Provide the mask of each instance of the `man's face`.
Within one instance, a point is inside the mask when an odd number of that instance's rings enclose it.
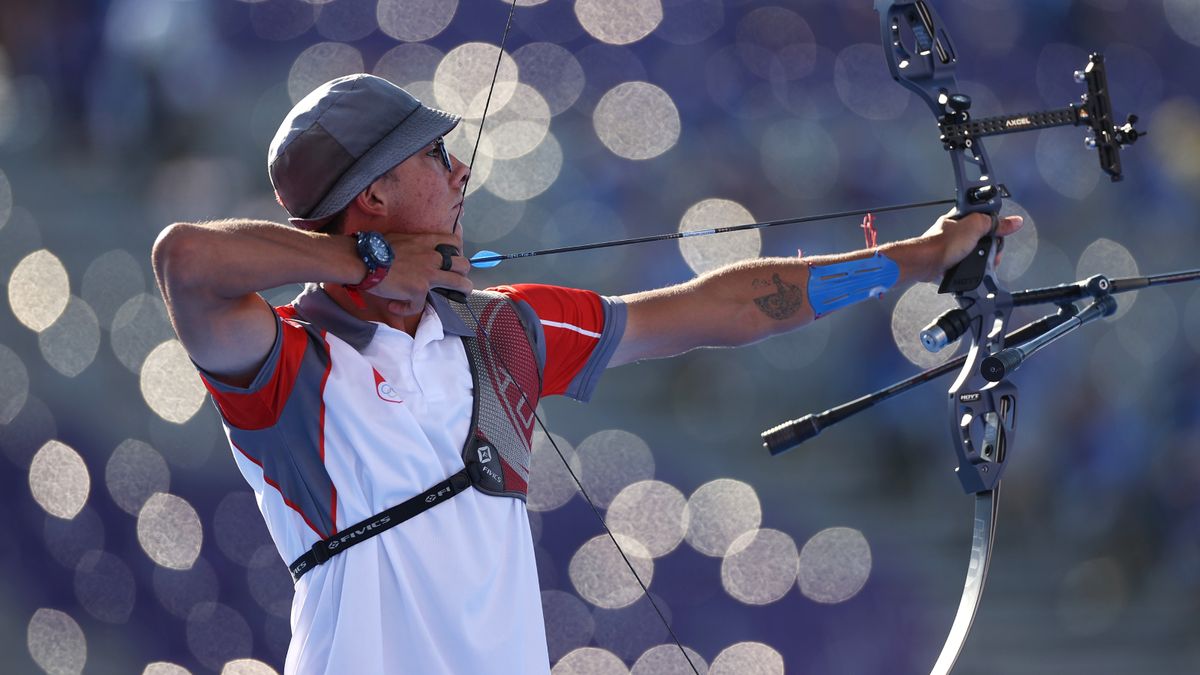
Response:
[[[387,200],[389,230],[413,233],[457,233],[458,221],[462,212],[463,190],[469,171],[465,165],[447,152],[439,138],[398,165],[379,179],[380,194]]]

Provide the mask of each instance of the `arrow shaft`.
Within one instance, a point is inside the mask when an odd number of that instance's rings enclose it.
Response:
[[[726,233],[827,220],[846,217],[942,205],[955,204],[955,199],[936,200],[845,211],[794,218],[782,219],[699,230],[652,235],[632,238],[550,248],[515,253],[481,256],[470,260],[474,264],[498,263],[505,260],[612,247]]]

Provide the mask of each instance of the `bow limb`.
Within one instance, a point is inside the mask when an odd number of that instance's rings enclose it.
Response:
[[[996,518],[998,507],[999,485],[993,488],[975,494],[975,510],[971,552],[967,578],[953,624],[937,660],[930,675],[948,675],[955,664],[968,635],[980,602],[990,561],[996,526]]]

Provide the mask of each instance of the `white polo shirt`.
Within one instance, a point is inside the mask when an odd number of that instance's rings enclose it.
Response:
[[[359,321],[340,308],[319,287],[311,286],[289,306],[277,308],[279,327],[273,350],[255,380],[244,390],[204,377],[222,416],[238,467],[255,492],[263,517],[286,565],[301,555],[316,541],[414,496],[463,468],[461,453],[470,426],[473,384],[461,336],[474,334],[438,296],[431,296],[414,337],[384,325]],[[534,553],[524,501],[469,490],[319,565],[297,582],[291,619],[293,633],[284,673],[486,673],[523,675],[550,671]],[[543,375],[542,395],[563,394],[586,401],[621,338],[625,316],[621,302],[585,291],[537,285],[492,288],[512,298],[530,322]]]

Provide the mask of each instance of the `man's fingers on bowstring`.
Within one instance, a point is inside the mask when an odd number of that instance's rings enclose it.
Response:
[[[436,247],[435,252],[437,254],[436,267],[439,271],[450,272],[465,276],[469,273],[472,268],[470,261],[461,252],[458,246],[452,244],[442,243]]]
[[[450,271],[459,275],[466,276],[471,271],[472,266],[468,258],[461,256],[452,256],[452,266]]]

